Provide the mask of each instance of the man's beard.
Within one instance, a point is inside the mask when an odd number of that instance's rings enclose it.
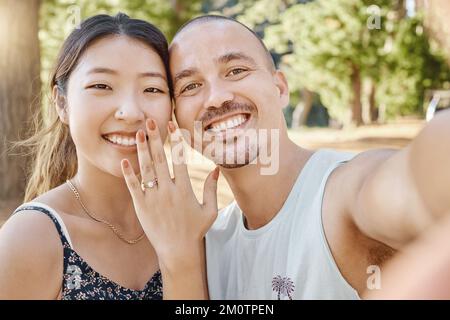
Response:
[[[214,142],[210,142],[215,145],[211,153],[207,155],[203,154],[206,156],[216,164],[224,168],[230,168],[228,169],[238,168],[246,166],[255,162],[259,155],[259,146],[257,140],[248,140],[246,136],[242,136],[239,138],[235,138],[232,142],[228,141],[222,144],[221,142],[216,143]]]
[[[245,162],[243,163],[226,163],[220,164],[222,163],[215,163],[218,165],[224,168],[229,169],[235,169],[240,168],[246,166],[250,164],[254,161],[254,159],[250,159],[250,155],[248,151],[246,149]],[[258,157],[259,153],[259,149],[258,149],[256,154],[256,158]]]

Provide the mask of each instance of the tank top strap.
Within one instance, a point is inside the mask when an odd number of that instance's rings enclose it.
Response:
[[[16,209],[13,214],[16,214],[20,212],[24,213],[24,212],[33,210],[38,211],[46,215],[51,219],[55,226],[60,238],[61,242],[64,247],[72,248],[72,243],[69,234],[65,225],[63,221],[59,215],[55,210],[48,206],[42,203],[36,202],[29,202],[23,204]]]

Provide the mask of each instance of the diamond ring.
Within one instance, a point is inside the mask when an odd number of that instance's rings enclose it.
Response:
[[[142,191],[145,191],[145,189],[150,189],[156,187],[158,185],[158,181],[157,178],[155,178],[147,182],[142,181],[141,184]]]

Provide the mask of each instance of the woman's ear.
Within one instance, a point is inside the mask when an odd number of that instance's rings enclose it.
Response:
[[[58,88],[56,85],[53,88],[52,93],[52,97],[54,104],[55,107],[59,117],[60,121],[68,125],[69,120],[68,122],[67,103],[66,98]]]
[[[274,78],[275,84],[278,89],[279,93],[279,97],[281,101],[283,108],[289,105],[289,90],[287,81],[285,76],[283,72],[279,70],[276,70],[274,74]]]

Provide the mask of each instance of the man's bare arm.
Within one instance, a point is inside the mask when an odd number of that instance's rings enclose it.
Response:
[[[368,165],[363,165],[371,170],[361,170],[361,177],[357,190],[352,197],[348,210],[358,228],[365,234],[394,248],[400,248],[443,217],[450,214],[450,110],[437,115],[422,131],[409,146],[402,150],[385,156],[381,161],[374,161],[367,159]],[[360,160],[354,159],[347,172],[352,170],[352,165],[356,168],[365,161],[363,155]]]
[[[366,291],[362,296],[367,299],[450,299],[450,215],[440,223],[435,225],[424,234],[419,237],[384,267],[381,276],[381,289]]]

